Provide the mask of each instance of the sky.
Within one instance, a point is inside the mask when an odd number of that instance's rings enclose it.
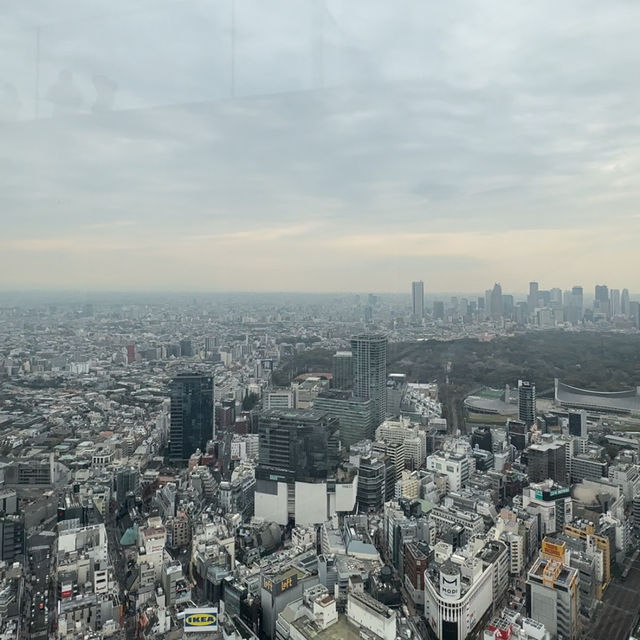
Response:
[[[497,1],[421,0],[65,0],[0,1],[0,290],[44,289],[162,291],[350,291],[409,292],[411,280],[424,280],[426,292],[483,291],[500,281],[505,292],[524,292],[532,279],[545,288],[583,285],[588,292],[598,282],[640,293],[640,83],[638,79],[640,3],[630,0]]]

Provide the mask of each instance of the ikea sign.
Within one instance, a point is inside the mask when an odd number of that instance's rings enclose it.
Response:
[[[196,609],[189,609],[184,611],[184,632],[206,632],[217,631],[218,627],[218,612],[217,608],[200,608]]]

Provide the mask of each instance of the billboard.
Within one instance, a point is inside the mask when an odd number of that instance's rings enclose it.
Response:
[[[196,608],[194,609],[188,609],[184,611],[184,632],[208,632],[217,631],[218,627],[218,608]]]
[[[559,544],[553,543],[544,538],[542,545],[542,553],[551,556],[560,560],[564,560],[565,552],[565,544]]]
[[[290,576],[279,580],[272,580],[263,575],[262,581],[262,588],[270,592],[274,597],[297,586],[298,577],[296,573]]]
[[[441,597],[450,600],[459,600],[461,596],[461,578],[459,573],[453,573],[449,574],[442,570],[440,572],[440,593]]]
[[[535,498],[539,500],[549,501],[558,499],[559,498],[565,498],[570,496],[570,487],[561,487],[551,490],[535,490]]]

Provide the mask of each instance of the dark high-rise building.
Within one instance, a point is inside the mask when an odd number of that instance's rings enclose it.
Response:
[[[424,315],[424,285],[423,281],[414,281],[412,284],[412,315],[416,318],[422,318]]]
[[[396,417],[400,415],[407,390],[407,379],[406,374],[396,373],[390,373],[387,379],[387,417]]]
[[[372,458],[362,458],[360,461],[358,475],[357,497],[358,507],[359,511],[368,512],[375,512],[379,511],[383,508],[386,497],[386,481],[387,469],[384,461],[374,457]],[[395,479],[395,468],[393,474]]]
[[[376,429],[386,417],[386,382],[387,374],[386,370],[387,338],[381,334],[364,334],[351,338],[351,349],[353,356],[353,390],[356,397],[373,400],[373,425]]]
[[[25,553],[25,531],[24,524],[19,516],[15,515],[0,517],[0,559],[10,565],[17,561],[23,562]]]
[[[258,422],[259,446],[259,459],[255,477],[255,515],[281,525],[294,522],[300,526],[316,525],[329,520],[336,511],[351,512],[355,506],[355,496],[357,469],[351,465],[342,465],[340,459],[340,436],[338,419],[315,409],[268,410],[260,414]],[[347,484],[350,493],[344,501],[337,487]]]
[[[481,449],[489,452],[493,452],[492,441],[492,435],[490,427],[477,427],[473,432],[471,438],[471,445],[474,449],[476,445]]]
[[[337,390],[330,390],[319,394],[314,401],[314,410],[326,412],[331,416],[339,419],[340,441],[344,447],[348,447],[352,444],[361,440],[374,438],[374,432],[372,418],[372,411],[373,403],[371,399],[354,398],[349,391]]]
[[[568,424],[569,435],[584,438],[588,436],[587,432],[586,411],[569,411]]]
[[[445,312],[444,301],[433,301],[433,319],[440,320],[444,319]]]
[[[116,495],[118,506],[124,504],[126,496],[130,492],[134,492],[138,489],[140,476],[138,469],[131,467],[123,467],[117,470],[115,479],[116,487]]]
[[[333,374],[332,385],[335,389],[348,390],[353,388],[353,361],[352,352],[348,351],[338,351],[333,355],[332,362]]]
[[[509,440],[509,443],[521,451],[525,449],[528,444],[528,426],[524,421],[518,420],[508,420],[507,425],[507,432]]]
[[[494,468],[495,462],[495,458],[492,452],[481,449],[473,449],[473,456],[476,462],[476,472],[486,472]]]
[[[223,430],[228,430],[234,427],[235,420],[232,409],[228,406],[225,406],[221,403],[216,403],[215,408],[215,419],[216,431]]]
[[[229,398],[223,399],[221,404],[224,409],[228,410],[230,414],[231,424],[235,424],[236,418],[236,403],[235,398]]]
[[[536,415],[536,393],[535,384],[527,381],[519,380],[518,385],[518,414],[519,420],[523,422],[529,427],[535,423]]]
[[[594,309],[601,313],[609,314],[609,291],[607,285],[596,285],[595,290]]]
[[[433,555],[429,550],[428,544],[422,542],[405,542],[403,555],[405,583],[407,589],[414,603],[418,602],[422,603],[424,599],[424,575],[429,563],[429,557]]]
[[[194,354],[192,345],[192,341],[189,339],[184,339],[180,341],[180,351],[182,357],[192,357]]]
[[[530,482],[541,482],[550,478],[561,485],[567,482],[566,446],[564,443],[552,442],[543,442],[545,443],[532,445],[527,449],[526,454],[528,469],[528,474]]]
[[[171,410],[169,456],[171,461],[187,461],[198,448],[204,453],[208,441],[214,438],[214,388],[212,376],[202,375],[181,374],[172,380],[170,387]]]
[[[256,479],[291,483],[296,481],[311,482],[325,480],[333,474],[338,464],[339,434],[339,420],[323,411],[296,409],[286,410],[267,410],[260,415],[258,428],[259,440],[259,462],[256,472]]]

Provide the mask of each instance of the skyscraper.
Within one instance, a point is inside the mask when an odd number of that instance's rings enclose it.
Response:
[[[568,307],[567,320],[573,324],[577,324],[581,322],[583,317],[583,288],[580,286],[574,286],[572,288],[568,302]]]
[[[347,390],[352,389],[353,383],[353,359],[351,351],[338,351],[333,355],[332,362],[333,374],[332,387],[336,389]]]
[[[549,306],[558,314],[557,316],[560,320],[563,317],[559,314],[562,310],[563,304],[562,290],[559,288],[552,288],[550,291],[550,302]]]
[[[527,381],[519,380],[518,383],[518,408],[519,420],[523,422],[529,427],[534,424],[536,417],[536,395],[535,384]]]
[[[356,397],[367,399],[370,398],[373,402],[372,415],[374,428],[380,425],[386,416],[386,371],[387,337],[381,334],[364,334],[351,338],[351,349],[353,356],[353,390]]]
[[[609,314],[609,291],[607,285],[595,285],[595,292],[594,309],[599,312]]]
[[[414,281],[412,284],[412,315],[416,318],[422,318],[424,315],[424,285],[423,281]]]
[[[614,317],[621,315],[621,297],[619,289],[610,289],[610,315]]]
[[[630,301],[629,290],[626,288],[622,290],[621,297],[621,314],[626,317],[629,317],[630,311]]]
[[[504,312],[503,303],[503,298],[501,286],[499,283],[495,283],[491,293],[491,315],[493,319],[498,319],[502,317]]]
[[[533,314],[535,310],[539,305],[539,286],[538,282],[529,282],[529,293],[527,301],[529,314]]]
[[[170,384],[171,415],[170,428],[169,459],[173,461],[186,461],[198,448],[204,452],[208,441],[214,438],[214,392],[213,377],[208,375],[188,374],[182,374],[174,378]]]
[[[640,329],[640,303],[636,301],[631,301],[629,304],[629,315],[631,320],[634,327]]]

